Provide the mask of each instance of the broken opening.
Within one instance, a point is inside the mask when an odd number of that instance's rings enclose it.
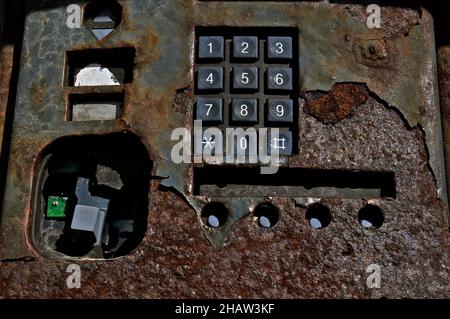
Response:
[[[78,86],[110,86],[127,84],[132,82],[135,54],[135,48],[116,48],[112,49],[93,49],[67,52],[67,69],[66,84],[71,87]]]
[[[112,120],[121,118],[123,114],[124,100],[124,93],[116,93],[114,94],[73,94],[69,96],[69,106],[67,114],[67,121],[91,121]]]
[[[226,221],[228,217],[228,210],[224,204],[217,202],[211,202],[204,207],[201,214],[202,220],[204,224],[212,228],[217,228],[223,225]]]
[[[384,221],[384,215],[380,207],[379,207],[375,205],[369,205],[371,204],[364,206],[358,213],[358,218],[359,222],[363,227],[368,229],[373,228],[379,228],[383,225]]]
[[[309,222],[310,226],[315,229],[321,229],[326,227],[331,223],[332,217],[331,212],[329,208],[323,204],[319,203],[317,203],[308,207],[305,217]]]
[[[273,204],[269,203],[262,203],[264,204],[260,204],[255,208],[254,212],[254,216],[255,216],[259,226],[265,228],[270,228],[274,226],[278,223],[279,217],[279,212],[278,210]]]
[[[43,255],[49,257],[62,256],[100,258],[112,258],[126,255],[136,248],[143,238],[147,225],[149,182],[151,176],[152,162],[145,147],[137,136],[129,133],[119,133],[102,136],[87,136],[65,137],[54,142],[45,152],[35,186],[33,225],[32,235],[34,243]]]
[[[121,6],[118,2],[110,0],[94,0],[87,5],[84,10],[84,24],[86,28],[92,32],[95,37],[99,40],[101,40],[110,34],[120,25],[122,18],[122,12],[123,10]]]
[[[395,183],[395,174],[391,172],[375,172],[293,168],[280,168],[276,174],[262,175],[259,167],[226,167],[210,166],[208,167],[198,167],[194,169],[194,195],[219,196],[250,196],[263,197],[267,196],[290,197],[327,197],[356,198],[377,198],[384,197],[395,198],[396,194]]]

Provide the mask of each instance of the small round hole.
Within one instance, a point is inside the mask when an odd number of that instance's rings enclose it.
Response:
[[[268,203],[262,203],[264,204],[259,204],[254,210],[254,215],[256,218],[259,226],[265,228],[270,228],[276,225],[279,219],[279,212],[277,208],[272,204]]]
[[[201,216],[204,224],[208,226],[213,228],[217,228],[221,226],[226,222],[228,215],[228,211],[224,204],[216,202],[213,202],[208,204],[203,208]]]
[[[384,222],[384,216],[382,211],[380,207],[373,205],[367,205],[361,209],[358,213],[358,218],[359,222],[363,227],[368,229],[373,228],[377,228],[381,227]]]
[[[308,207],[305,217],[309,222],[310,226],[315,229],[321,229],[327,227],[330,223],[332,219],[332,216],[329,208],[322,204],[318,203],[312,205]]]

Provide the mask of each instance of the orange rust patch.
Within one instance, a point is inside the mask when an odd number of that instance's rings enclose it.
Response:
[[[332,89],[328,94],[322,94],[306,101],[305,112],[313,116],[320,121],[326,124],[334,124],[346,118],[353,116],[357,108],[366,102],[369,96],[369,91],[364,85],[348,83],[342,83],[338,84],[335,84]]]

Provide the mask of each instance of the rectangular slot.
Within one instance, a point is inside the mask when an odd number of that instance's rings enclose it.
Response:
[[[333,170],[294,168],[280,168],[276,174],[268,175],[261,175],[259,167],[212,167],[194,168],[194,195],[236,197],[264,197],[268,196],[281,197],[335,197],[352,199],[363,198],[396,198],[395,176],[394,172],[380,172]]]
[[[132,82],[133,76],[133,71],[135,55],[135,48],[116,48],[114,49],[93,49],[78,51],[73,51],[67,52],[66,85],[70,87],[79,86],[110,86],[127,84]]]
[[[69,96],[69,108],[67,116],[67,121],[95,121],[114,120],[121,117],[123,113],[124,97],[124,93],[118,93],[114,94],[73,94]]]

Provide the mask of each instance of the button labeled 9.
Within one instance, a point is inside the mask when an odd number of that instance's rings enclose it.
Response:
[[[288,124],[293,123],[293,100],[289,99],[269,99],[268,104],[267,121],[270,123],[283,123]]]

